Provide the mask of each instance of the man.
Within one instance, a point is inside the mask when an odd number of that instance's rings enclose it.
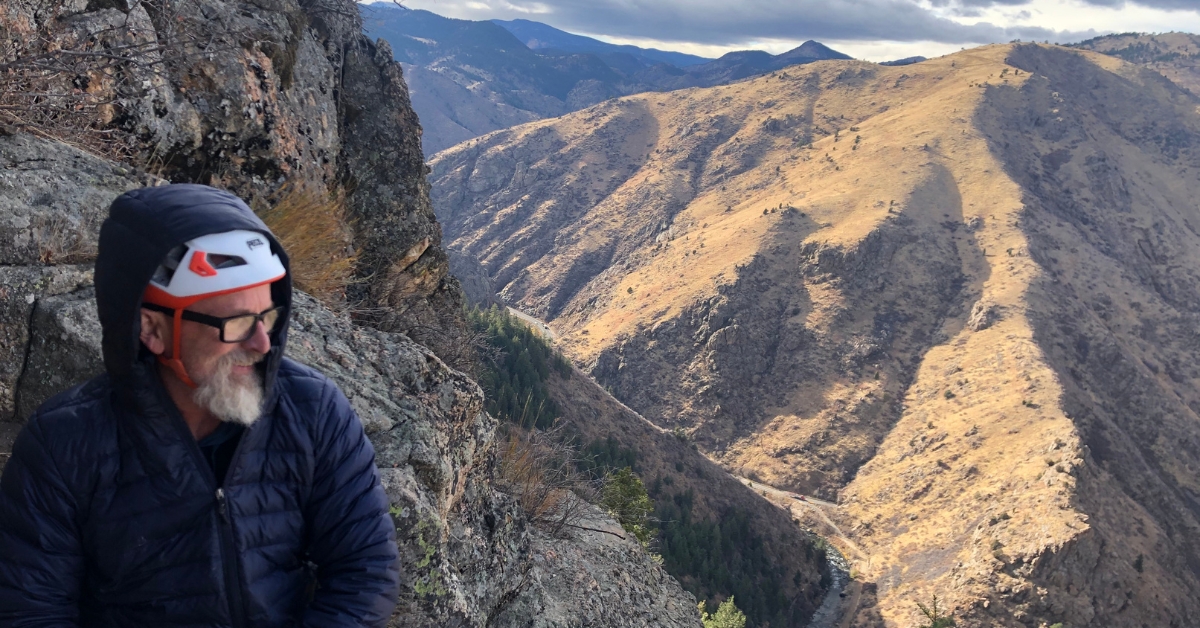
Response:
[[[116,199],[101,230],[95,280],[106,373],[43,404],[22,429],[0,483],[0,626],[235,626],[385,626],[398,596],[398,556],[387,502],[362,425],[337,387],[315,371],[283,357],[292,294],[286,255],[265,225],[235,196],[206,186],[174,185],[131,191]]]

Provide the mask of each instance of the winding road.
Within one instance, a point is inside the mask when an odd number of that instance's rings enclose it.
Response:
[[[534,329],[538,331],[549,340],[556,340],[556,335],[546,323],[538,319],[512,307],[507,307],[508,310],[511,315],[515,316],[528,324]]]
[[[862,588],[861,582],[850,577],[850,566],[840,550],[844,548],[850,550],[859,562],[869,564],[871,557],[847,537],[825,511],[838,508],[837,504],[816,498],[776,488],[766,484],[736,475],[730,475],[773,504],[785,510],[796,521],[794,508],[806,508],[813,512],[827,528],[823,536],[837,540],[829,557],[833,581],[825,600],[813,616],[809,628],[849,628],[858,610],[861,598]]]

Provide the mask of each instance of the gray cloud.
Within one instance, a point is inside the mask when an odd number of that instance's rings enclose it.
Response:
[[[727,0],[442,0],[426,6],[435,12],[473,19],[524,18],[547,22],[565,30],[624,37],[727,46],[737,46],[764,39],[801,40],[850,40],[933,41],[963,45],[979,43],[1027,40],[1073,41],[1096,35],[1095,31],[1071,32],[1024,26],[1001,26],[988,23],[963,24],[937,15],[909,0],[747,0],[731,3]],[[935,0],[947,6],[969,9],[985,6],[1027,4],[1028,0]],[[1161,2],[1177,2],[1182,0],[1153,0]]]
[[[1096,6],[1119,7],[1127,5],[1137,5],[1152,8],[1169,10],[1200,11],[1200,3],[1196,0],[1083,0],[1088,3]]]
[[[1167,10],[1200,11],[1200,0],[1081,0],[1086,4],[1103,7],[1120,8],[1127,6],[1139,6]],[[1033,0],[931,0],[931,5],[935,7],[966,11],[997,6],[1022,6],[1031,4]]]

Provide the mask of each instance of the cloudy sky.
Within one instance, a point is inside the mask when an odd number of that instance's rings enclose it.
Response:
[[[403,0],[406,7],[428,10],[449,17],[480,20],[525,18],[611,42],[680,51],[715,57],[732,50],[757,49],[780,53],[812,38],[859,58],[880,61],[915,55],[931,57],[980,44],[1018,39],[1067,43],[1110,32],[1152,32],[1181,31],[1200,33],[1200,0]]]

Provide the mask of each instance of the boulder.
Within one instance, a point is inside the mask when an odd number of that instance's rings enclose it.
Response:
[[[971,330],[976,332],[985,330],[1001,319],[1001,308],[996,304],[980,300],[976,302],[973,306],[967,322],[967,327]]]
[[[40,301],[45,298],[75,290],[91,282],[91,267],[71,266],[0,266],[0,423],[22,421],[28,413],[30,401],[19,399],[18,382],[26,368],[32,346],[30,328]],[[35,393],[36,406],[44,396]]]
[[[100,158],[63,143],[38,139],[24,134],[0,135],[0,242],[9,243],[0,247],[0,264],[10,265],[44,263],[77,263],[91,260],[95,254],[99,227],[113,199],[125,191],[153,183],[156,179]]]
[[[31,318],[28,351],[17,390],[17,416],[23,420],[29,417],[46,399],[102,372],[104,368],[101,350],[101,329],[96,310],[94,290],[90,287],[70,293],[41,297],[36,302]]]

